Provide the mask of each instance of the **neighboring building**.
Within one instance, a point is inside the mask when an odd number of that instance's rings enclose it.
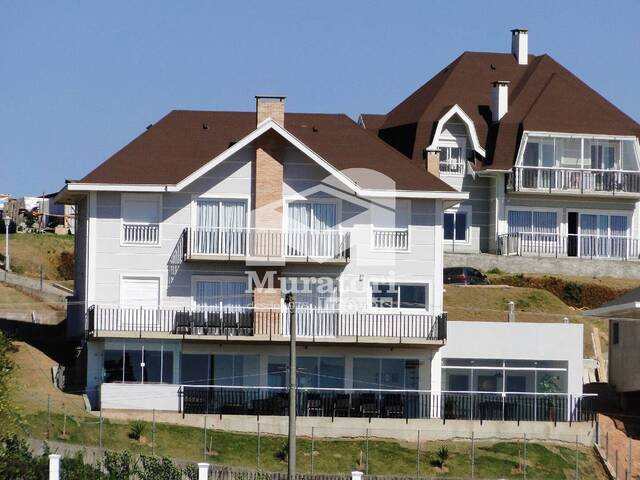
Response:
[[[575,356],[583,341],[567,326],[530,327],[512,324],[455,325],[444,367],[440,351],[447,339],[447,319],[443,307],[443,214],[468,196],[407,159],[343,115],[284,113],[284,97],[258,97],[256,112],[173,111],[80,181],[67,183],[56,200],[77,206],[75,295],[69,311],[69,334],[86,337],[87,391],[92,405],[113,408],[179,410],[188,413],[286,414],[289,315],[282,302],[288,292],[295,293],[299,352],[300,415],[476,418],[518,420],[582,420],[581,389],[573,383]],[[466,383],[456,380],[455,391],[442,391],[442,372],[459,362],[488,360],[503,362],[501,369],[510,372],[511,362],[521,363],[526,375],[505,385]],[[543,391],[525,376],[544,369],[557,371],[555,391]],[[551,339],[537,350],[517,347],[545,331]],[[459,348],[478,340],[477,328],[487,337],[477,348]],[[499,335],[509,348],[493,341]]]
[[[549,56],[528,54],[528,30],[512,30],[512,54],[465,52],[386,115],[362,115],[359,123],[420,166],[427,158],[429,170],[457,190],[469,193],[469,199],[448,209],[444,218],[445,251],[465,253],[487,252],[508,255],[533,255],[627,259],[640,257],[639,231],[640,167],[639,124],[623,113]]]
[[[640,413],[640,351],[640,288],[629,291],[623,295],[600,307],[583,313],[588,316],[609,318],[608,380],[620,395],[621,404],[624,409]]]

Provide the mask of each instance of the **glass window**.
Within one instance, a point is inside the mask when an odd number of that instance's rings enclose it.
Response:
[[[125,349],[124,362],[124,382],[142,382],[142,351],[139,346],[133,347],[127,345]]]
[[[354,358],[353,384],[354,388],[361,389],[419,389],[419,361],[412,359],[391,359],[369,358]]]
[[[209,354],[181,354],[181,383],[187,385],[209,385]]]
[[[567,393],[567,371],[537,371],[537,393]]]
[[[506,370],[505,391],[508,392],[514,392],[518,393],[535,392],[535,375],[534,371],[512,370]]]
[[[336,357],[320,357],[320,364],[319,368],[320,370],[319,387],[324,388],[344,388],[345,364],[344,358]]]
[[[402,285],[400,295],[400,308],[426,308],[426,289],[424,285]]]
[[[372,283],[372,306],[380,308],[398,308],[398,291],[395,285],[378,283]]]
[[[105,350],[104,353],[103,376],[103,382],[107,383],[122,382],[123,380],[123,373],[124,355],[122,349],[118,349],[116,350]]]
[[[298,386],[302,388],[318,388],[318,361],[317,357],[299,357],[297,360],[297,376]]]
[[[162,351],[157,351],[145,349],[144,356],[144,382],[155,383],[161,383],[162,365]]]
[[[286,387],[288,383],[288,361],[287,357],[279,356],[269,356],[268,361],[268,385],[271,387]]]
[[[486,392],[503,392],[503,373],[502,369],[473,369],[473,388],[475,391]]]
[[[536,141],[531,138],[529,138],[526,145],[524,154],[523,159],[523,166],[538,166],[539,149],[539,145]]]
[[[581,153],[582,143],[580,138],[556,138],[556,160],[555,164],[563,168],[580,169],[581,167]]]
[[[379,308],[396,308],[398,307],[410,309],[426,309],[428,304],[428,285],[420,284],[421,285],[405,284],[392,284],[372,283],[372,306]]]
[[[462,392],[471,390],[471,370],[459,369],[461,370],[455,369],[457,370],[449,370],[445,372],[444,379],[445,390],[452,392]]]
[[[467,241],[467,212],[444,212],[443,222],[444,238],[446,240],[450,240]]]
[[[229,354],[216,354],[212,356],[213,385],[240,386],[254,386],[259,385],[260,381],[259,364],[259,355]]]

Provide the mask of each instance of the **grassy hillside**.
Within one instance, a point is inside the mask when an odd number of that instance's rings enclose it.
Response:
[[[541,289],[501,286],[465,286],[445,285],[444,305],[451,320],[490,321],[507,321],[507,306],[509,301],[515,302],[516,312],[516,320],[524,322],[562,322],[565,316],[572,322],[585,324],[584,347],[584,354],[588,357],[593,356],[593,347],[591,339],[591,332],[594,326],[599,329],[603,348],[608,344],[608,323],[603,319],[595,319],[583,317],[578,309],[568,306],[553,294]]]
[[[44,278],[50,280],[72,280],[68,266],[63,264],[61,257],[62,252],[74,252],[74,237],[70,235],[38,234],[24,234],[13,234],[9,237],[12,270],[16,273],[39,278],[41,264],[43,269]],[[0,235],[0,258],[4,263],[4,255],[5,235]]]

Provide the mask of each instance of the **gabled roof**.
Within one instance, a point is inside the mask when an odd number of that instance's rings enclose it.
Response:
[[[631,290],[609,302],[597,308],[583,312],[583,315],[588,316],[621,318],[636,319],[640,318],[640,288]]]
[[[256,112],[172,111],[158,122],[78,182],[82,184],[176,186],[230,148],[256,131]],[[316,154],[336,169],[342,171],[363,189],[376,189],[378,185],[367,185],[361,176],[348,171],[352,169],[371,169],[392,179],[397,191],[425,191],[455,193],[445,182],[412,164],[394,149],[359,126],[344,114],[286,113],[283,133],[289,133]]]
[[[401,152],[415,160],[422,158],[424,148],[432,143],[437,121],[456,103],[473,120],[481,145],[487,151],[484,168],[509,169],[513,165],[521,135],[524,130],[575,133],[640,136],[640,125],[609,102],[548,55],[529,56],[528,65],[519,65],[513,54],[465,52],[387,114],[383,124],[378,129],[378,135]],[[492,81],[509,81],[509,111],[498,123],[492,123],[491,113]]]

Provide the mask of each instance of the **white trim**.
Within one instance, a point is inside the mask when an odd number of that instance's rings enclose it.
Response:
[[[190,219],[190,227],[193,231],[197,226],[197,200],[233,200],[246,202],[246,213],[247,217],[245,221],[245,228],[247,229],[251,228],[251,198],[249,194],[240,194],[222,193],[209,192],[202,194],[195,194],[191,195],[191,199],[190,206],[191,210]]]
[[[87,243],[87,260],[85,268],[87,280],[87,284],[85,293],[87,306],[92,305],[96,303],[95,290],[96,292],[96,266],[97,236],[97,192],[91,192],[87,198],[87,205],[86,209],[87,219],[87,227],[86,231]]]
[[[473,121],[462,109],[459,105],[455,104],[452,108],[445,113],[440,119],[437,124],[436,130],[433,137],[433,141],[430,146],[427,147],[427,150],[434,150],[439,148],[440,144],[440,137],[445,124],[452,117],[457,114],[465,124],[474,150],[483,157],[486,157],[486,153],[485,149],[481,147]]]
[[[67,184],[65,188],[70,192],[75,191],[81,192],[94,191],[104,191],[127,192],[160,192],[171,191],[171,187],[169,185],[137,184],[116,184],[94,183],[83,183],[78,182]]]
[[[420,191],[398,190],[387,190],[365,189],[360,189],[359,194],[364,197],[379,198],[413,198],[436,199],[467,200],[469,197],[469,192],[459,192],[455,191],[451,192],[433,191]]]
[[[402,280],[402,278],[377,276],[373,275],[365,279],[367,291],[367,306],[366,310],[371,313],[380,313],[384,312],[397,313],[417,314],[420,312],[428,314],[433,314],[433,309],[431,303],[433,292],[433,281],[427,279],[423,280],[409,279],[411,280]],[[398,307],[377,307],[373,306],[373,292],[372,283],[385,284],[417,286],[425,287],[425,308],[400,308],[401,299],[398,291]]]
[[[603,134],[581,133],[552,132],[550,131],[533,131],[525,130],[522,135],[526,134],[534,136],[547,137],[576,138],[591,138],[596,139],[619,140],[636,140],[637,142],[637,137],[632,135],[611,135]]]

